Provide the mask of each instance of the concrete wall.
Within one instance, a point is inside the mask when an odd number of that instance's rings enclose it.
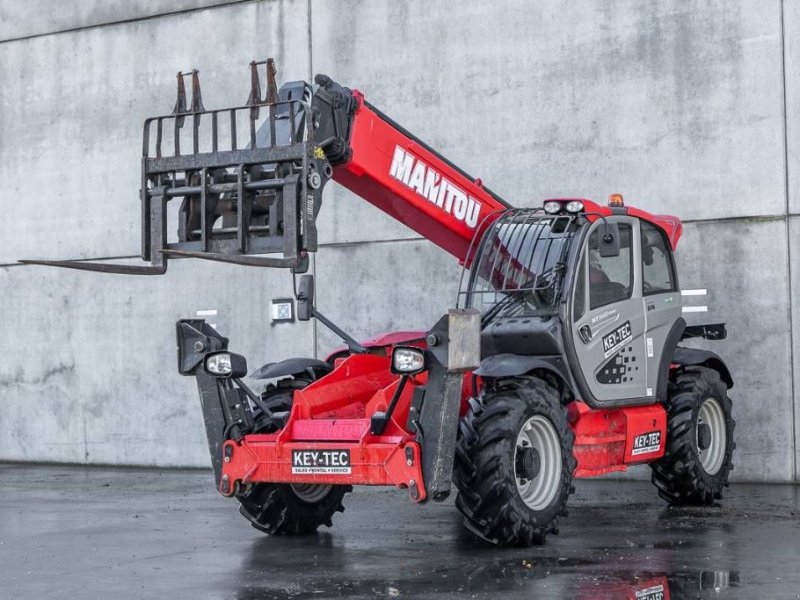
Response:
[[[0,0],[0,201],[6,225],[0,263],[9,265],[19,257],[92,257],[132,255],[138,247],[138,157],[141,120],[171,108],[175,70],[199,67],[206,106],[215,108],[246,99],[248,60],[275,55],[281,79],[306,78],[319,71],[363,90],[371,101],[516,205],[531,206],[550,196],[584,196],[601,201],[611,192],[622,192],[630,204],[687,219],[679,253],[682,286],[709,288],[710,319],[729,322],[730,338],[712,346],[730,361],[737,384],[734,390],[738,442],[736,480],[800,481],[800,383],[800,339],[793,325],[800,317],[791,299],[800,295],[798,236],[800,232],[800,80],[800,6],[787,2],[656,2],[623,1],[452,3],[368,1],[163,2],[65,2],[45,13],[44,2]],[[30,267],[0,266],[2,353],[0,364],[0,459],[187,465],[208,464],[194,383],[175,374],[172,322],[206,307],[220,310],[219,326],[252,361],[326,350],[337,340],[311,325],[270,325],[265,315],[269,299],[287,294],[291,280],[286,274],[177,262],[165,278],[107,277]],[[453,302],[459,271],[454,260],[348,192],[331,185],[319,224],[323,246],[316,258],[320,309],[359,336],[396,328],[425,328]]]

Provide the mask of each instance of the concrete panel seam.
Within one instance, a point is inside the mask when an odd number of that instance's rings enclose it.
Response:
[[[719,224],[743,222],[748,223],[764,223],[782,221],[787,221],[791,218],[800,218],[800,213],[787,212],[788,214],[735,217],[704,219],[693,219],[682,220],[682,224]],[[414,237],[366,240],[358,240],[338,242],[319,243],[318,248],[332,248],[353,247],[374,244],[388,244],[395,243],[428,241],[426,237],[415,236]],[[78,259],[71,259],[78,261],[128,260],[140,258],[140,255],[120,255],[116,256],[102,256]],[[15,263],[0,263],[0,268],[35,266]]]
[[[0,466],[12,466],[27,465],[41,467],[51,467],[78,466],[84,469],[95,471],[111,468],[122,471],[148,470],[162,472],[206,472],[211,473],[211,468],[203,466],[156,466],[151,463],[132,463],[124,464],[105,462],[88,463],[71,461],[12,459],[14,460],[0,459]]]
[[[223,2],[206,6],[190,8],[173,11],[167,11],[145,16],[135,17],[82,26],[12,38],[0,40],[0,45],[7,43],[23,41],[67,33],[78,32],[97,28],[151,20],[164,17],[186,14],[203,10],[208,10],[228,6],[232,6],[252,2],[252,0],[233,0],[229,2]]]
[[[784,170],[784,186],[785,204],[787,217],[785,222],[786,232],[786,248],[788,279],[791,283],[792,277],[792,263],[790,218],[790,188],[789,165],[788,127],[786,59],[785,0],[781,0],[780,5],[782,98],[782,102]],[[790,374],[790,381],[792,393],[792,438],[793,442],[792,455],[792,480],[798,482],[797,455],[798,448],[796,379],[794,353],[795,345],[795,335],[793,313],[792,285],[788,285],[788,292],[789,308],[788,312],[789,328],[789,355],[791,367]]]
[[[83,429],[84,462],[84,464],[88,464],[89,460],[88,442],[87,421],[85,411],[83,405],[81,405],[81,417]]]
[[[312,20],[312,0],[306,0],[307,6],[307,26],[308,48],[308,81],[312,83],[314,75],[313,70],[313,53]]]
[[[401,238],[366,240],[359,240],[339,242],[322,243],[318,244],[320,248],[334,248],[360,246],[372,244],[386,244],[406,242],[412,242],[427,241],[427,238],[416,236],[417,237]]]
[[[711,224],[742,223],[767,223],[783,221],[788,222],[789,218],[800,217],[800,213],[790,213],[786,214],[766,215],[701,219],[688,219],[682,220],[682,224]],[[318,244],[320,248],[333,248],[352,247],[373,244],[386,244],[402,242],[411,242],[428,241],[426,237],[415,236],[413,237],[367,240],[359,240],[336,242],[322,243]]]
[[[726,217],[702,219],[682,219],[682,224],[721,224],[742,222],[761,223],[775,222],[785,220],[790,217],[800,216],[800,214],[790,213],[783,213],[779,214],[763,215],[741,216]]]
[[[312,0],[306,0],[307,8],[307,30],[308,46],[307,50],[308,54],[308,81],[313,84],[313,54],[312,21]],[[313,356],[315,359],[319,358],[318,320],[314,318],[312,320],[312,344]],[[316,278],[317,269],[316,268],[316,252],[311,255],[311,269]]]

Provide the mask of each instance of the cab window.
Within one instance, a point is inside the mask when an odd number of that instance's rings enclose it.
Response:
[[[641,221],[641,228],[642,267],[643,277],[643,294],[648,295],[676,291],[676,278],[667,240],[664,232],[648,222]]]
[[[631,297],[633,276],[632,229],[630,225],[620,224],[619,228],[620,240],[620,252],[618,256],[610,257],[601,257],[600,252],[600,243],[603,229],[602,225],[598,226],[590,236],[588,246],[589,268],[589,293],[591,310],[627,299]]]

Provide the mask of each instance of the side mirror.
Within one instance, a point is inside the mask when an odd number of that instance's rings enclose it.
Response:
[[[309,321],[313,315],[314,295],[314,276],[311,274],[305,274],[300,277],[298,286],[297,297],[297,317],[299,321]]]
[[[601,257],[616,257],[620,255],[620,235],[618,223],[610,223],[606,222],[601,225],[599,230],[600,238],[599,253]]]

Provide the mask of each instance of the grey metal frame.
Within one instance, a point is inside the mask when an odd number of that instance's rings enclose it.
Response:
[[[140,195],[142,231],[141,258],[151,264],[146,266],[100,262],[31,260],[22,262],[110,273],[158,275],[166,272],[168,257],[192,257],[251,266],[290,268],[300,273],[308,267],[308,253],[317,250],[315,219],[321,203],[322,189],[333,173],[331,166],[323,154],[317,152],[310,104],[301,97],[279,100],[288,84],[278,93],[273,60],[250,63],[251,87],[249,98],[244,105],[207,111],[202,102],[198,71],[177,74],[177,100],[171,114],[146,119],[143,130]],[[176,199],[181,201],[177,242],[167,242],[167,220],[172,204]],[[262,98],[258,69],[263,64],[266,68],[267,92]],[[192,97],[187,106],[184,78],[191,77]],[[229,125],[230,136],[225,139],[220,135],[223,121]],[[246,122],[247,140],[239,140],[238,129]],[[210,122],[210,132],[206,135],[200,124]],[[172,141],[171,152],[164,151],[167,138]],[[189,143],[181,147],[182,137],[189,135]],[[255,254],[280,254],[272,257],[250,256]],[[261,111],[268,112],[260,127]]]

